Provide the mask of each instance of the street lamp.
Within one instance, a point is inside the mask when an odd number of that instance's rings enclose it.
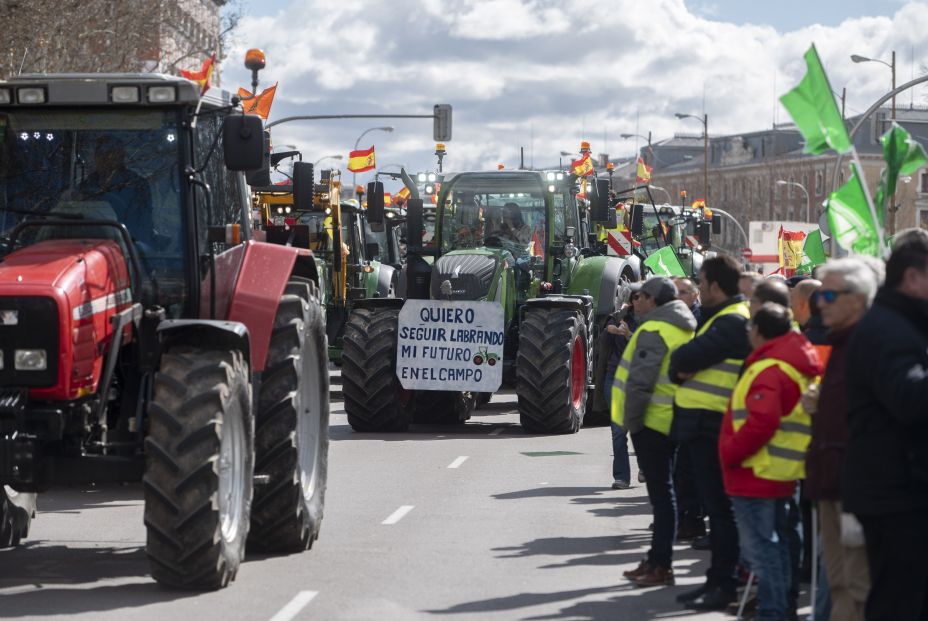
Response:
[[[565,151],[560,151],[559,160],[559,169],[563,169],[562,158],[568,156],[572,158],[575,154],[573,152]]]
[[[801,183],[790,181],[780,179],[776,181],[776,186],[793,186],[797,187],[802,190],[805,195],[806,199],[806,209],[805,222],[810,222],[810,197],[808,192],[806,188]]]
[[[372,127],[365,130],[360,134],[355,142],[353,150],[357,150],[361,139],[368,133],[372,131],[383,131],[389,133],[394,132],[394,126],[384,126],[382,127]],[[356,173],[352,172],[352,187],[355,188],[357,187],[356,180]]]
[[[632,133],[624,133],[620,134],[621,139],[626,139],[634,137],[639,138],[646,141],[648,146],[648,150],[649,154],[653,157],[653,151],[651,141],[651,133],[649,130],[647,137],[640,134]],[[649,164],[653,166],[653,161]],[[636,157],[639,155],[636,153]]]
[[[692,118],[701,122],[704,127],[704,191],[705,195],[704,199],[711,209],[711,204],[709,198],[708,170],[709,160],[708,137],[708,116],[706,112],[702,117],[697,115],[677,113],[674,115],[679,119]]]
[[[329,159],[342,160],[344,155],[338,154],[334,154],[332,155],[327,155],[320,158],[314,162],[314,167],[318,166],[320,162],[325,161],[323,160]]]
[[[854,63],[873,62],[880,63],[890,68],[892,81],[891,120],[896,121],[896,99],[895,95],[896,85],[896,54],[894,50],[891,53],[891,63],[887,63],[883,60],[870,58],[858,55],[851,55],[851,59]],[[890,207],[887,211],[889,220],[888,224],[889,234],[895,234],[895,192],[891,199]]]

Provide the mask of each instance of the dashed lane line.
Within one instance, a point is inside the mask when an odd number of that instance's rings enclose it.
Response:
[[[459,456],[449,465],[446,467],[449,469],[456,469],[460,467],[468,458],[468,456]]]
[[[489,435],[494,436],[499,435],[503,433],[504,429],[503,427],[499,427],[490,432]]]
[[[318,591],[300,591],[279,611],[269,621],[291,621],[318,595]]]
[[[415,507],[411,505],[403,505],[381,523],[384,525],[389,525],[396,524]]]

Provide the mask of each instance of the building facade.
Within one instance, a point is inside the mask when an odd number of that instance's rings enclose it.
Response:
[[[824,200],[846,179],[848,158],[843,158],[840,166],[836,166],[837,157],[834,153],[818,156],[803,153],[804,139],[795,127],[790,124],[755,132],[709,137],[708,190],[704,182],[704,149],[702,135],[680,135],[642,149],[641,154],[653,167],[652,184],[666,191],[668,196],[657,193],[655,200],[671,199],[678,205],[685,190],[687,204],[703,197],[710,208],[715,207],[733,215],[747,231],[749,221],[770,220],[818,222],[822,217]],[[910,177],[900,179],[896,196],[895,230],[917,226],[928,228],[928,169],[924,167]],[[884,165],[879,137],[891,127],[890,109],[882,109],[863,122],[854,140],[868,186],[874,193]],[[923,145],[928,144],[928,108],[897,109],[897,122]],[[735,252],[745,245],[738,228],[723,220],[723,234],[719,244],[725,249]],[[860,120],[859,116],[847,119],[851,128]],[[892,231],[892,222],[886,222],[886,229]]]

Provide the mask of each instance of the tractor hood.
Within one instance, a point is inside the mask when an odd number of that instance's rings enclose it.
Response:
[[[441,284],[447,280],[451,285],[451,300],[479,300],[487,297],[501,265],[505,268],[512,263],[511,255],[506,251],[483,249],[453,251],[438,258],[433,266],[431,280],[431,298],[436,299],[448,299],[447,295],[442,293]]]
[[[0,371],[0,386],[28,386],[36,398],[71,399],[92,389],[100,375],[102,355],[112,335],[111,316],[131,303],[132,295],[128,269],[119,245],[114,241],[95,239],[58,239],[38,242],[6,255],[0,262],[0,319],[0,340],[4,361],[11,360],[16,349],[44,350],[47,357],[45,370],[20,372],[7,363]]]

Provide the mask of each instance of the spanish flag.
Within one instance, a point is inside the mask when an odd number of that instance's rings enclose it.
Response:
[[[355,173],[368,171],[375,168],[375,150],[373,145],[369,149],[352,151],[349,153],[348,170]]]
[[[396,201],[399,202],[407,200],[411,194],[408,188],[404,186],[396,193]]]
[[[278,83],[264,90],[254,98],[251,92],[243,88],[239,88],[237,94],[243,100],[242,103],[246,113],[256,114],[264,120],[268,120],[269,114]]]
[[[210,88],[211,78],[215,64],[216,55],[214,52],[209,59],[204,60],[199,71],[192,71],[180,70],[181,76],[196,83],[200,86],[200,97]]]
[[[384,193],[384,206],[392,206],[393,202],[391,193]]]
[[[642,184],[648,184],[651,179],[651,173],[654,167],[647,166],[641,156],[638,156],[637,162],[636,183]]]
[[[592,161],[589,153],[586,153],[581,159],[572,162],[571,166],[574,174],[581,177],[586,177],[593,173],[594,169]]]
[[[693,201],[691,206],[693,210],[702,210],[704,220],[705,219],[711,219],[713,215],[712,211],[707,207],[704,199],[697,199]]]

